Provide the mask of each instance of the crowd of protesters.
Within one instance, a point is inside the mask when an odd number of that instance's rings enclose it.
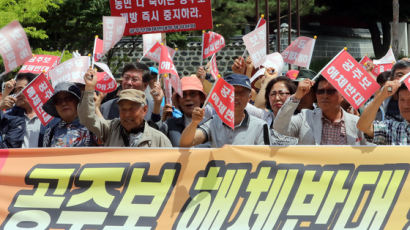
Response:
[[[46,126],[42,125],[24,95],[20,93],[37,75],[29,73],[18,74],[16,78],[6,82],[0,104],[0,148],[73,147],[101,146],[120,147],[221,147],[226,144],[239,145],[408,145],[410,141],[410,91],[398,79],[410,72],[410,60],[403,59],[396,62],[391,71],[381,73],[376,80],[382,87],[360,110],[353,110],[339,92],[323,77],[312,80],[316,73],[309,70],[292,70],[284,74],[274,68],[267,68],[258,80],[258,84],[251,83],[250,79],[256,71],[251,62],[238,56],[232,67],[232,74],[222,77],[234,87],[234,130],[224,124],[209,104],[204,105],[210,86],[214,81],[203,67],[199,67],[197,73],[181,78],[183,97],[174,92],[172,99],[172,105],[164,103],[164,92],[157,77],[159,71],[140,62],[129,63],[124,66],[118,89],[110,95],[95,92],[97,80],[96,71],[90,68],[84,77],[85,85],[66,82],[59,83],[55,87],[53,96],[43,106],[43,110],[55,118]],[[288,75],[294,75],[297,79],[291,80]]]

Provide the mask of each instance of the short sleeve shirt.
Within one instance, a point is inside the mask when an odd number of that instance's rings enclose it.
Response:
[[[374,121],[373,126],[374,132],[373,143],[381,145],[410,145],[410,124],[406,121],[401,122],[393,120],[385,120],[383,121]]]
[[[255,117],[251,116],[245,111],[245,117],[241,123],[242,124],[236,125],[234,130],[233,130],[222,122],[222,120],[216,115],[206,122],[199,127],[204,133],[207,138],[207,141],[210,141],[212,147],[221,147],[226,144],[235,145],[264,145],[263,126],[267,123],[262,120]]]

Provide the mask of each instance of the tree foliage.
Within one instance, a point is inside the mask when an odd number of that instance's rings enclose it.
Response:
[[[17,20],[21,23],[29,37],[40,39],[46,39],[48,38],[46,29],[39,29],[37,26],[40,24],[47,22],[41,14],[47,13],[51,9],[58,9],[59,5],[58,4],[62,3],[62,0],[0,0],[0,28],[6,25],[12,21]]]

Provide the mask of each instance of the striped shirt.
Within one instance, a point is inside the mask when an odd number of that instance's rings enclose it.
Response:
[[[374,132],[373,143],[381,145],[410,145],[410,124],[406,121],[399,122],[394,120],[385,120],[383,121],[374,121],[373,126]]]

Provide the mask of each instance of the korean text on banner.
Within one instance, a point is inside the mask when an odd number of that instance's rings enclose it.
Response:
[[[53,117],[44,111],[42,107],[47,101],[49,99],[52,97],[54,90],[50,83],[44,74],[42,73],[32,81],[22,92],[37,115],[43,125],[45,126],[51,121]]]
[[[97,62],[96,61],[95,65],[102,69],[105,72],[97,72],[97,83],[95,89],[96,90],[103,93],[109,93],[115,91],[117,87],[117,83],[109,68],[105,63]]]
[[[47,55],[34,55],[32,58],[25,62],[23,66],[20,68],[19,73],[24,73],[31,72],[29,73],[39,74],[43,72],[47,73],[50,70],[55,67],[60,59],[60,57],[59,56]]]
[[[103,50],[103,54],[107,53],[118,41],[120,41],[123,36],[126,24],[126,19],[122,17],[103,16],[103,42],[104,46]]]
[[[65,81],[67,82],[80,83],[84,84],[84,75],[87,71],[90,65],[90,58],[87,56],[81,56],[79,57],[70,59],[56,66],[54,69],[50,70],[48,74],[52,82],[53,87],[60,82],[64,82]]]
[[[158,63],[160,62],[161,52],[161,47],[159,42],[156,42],[146,53],[145,52],[143,57],[145,57],[153,61]],[[173,49],[165,45],[164,45],[168,50],[168,52],[171,57],[172,60],[174,56],[176,52],[177,51]]]
[[[215,84],[212,91],[210,93],[209,97],[208,102],[211,103],[216,112],[219,117],[225,124],[234,129],[234,87],[228,83],[222,78],[219,78]]]
[[[192,148],[188,149],[168,148],[61,148],[9,149],[0,176],[0,228],[5,230],[28,229],[222,229],[301,229],[313,230],[322,229],[337,230],[380,229],[391,230],[406,229],[409,225],[408,213],[410,200],[409,156],[410,147],[402,146],[353,147],[349,146],[305,146],[301,147],[238,146],[226,145],[222,148]],[[307,220],[308,225],[300,223]]]
[[[212,29],[212,17],[211,0],[152,0],[148,1],[138,0],[134,1],[128,0],[124,1],[118,0],[110,0],[111,11],[111,15],[116,16],[121,16],[125,18],[127,23],[124,36],[128,36],[149,33],[163,33],[181,31]]]
[[[30,46],[25,32],[23,28],[18,21],[14,21],[3,27],[0,31],[0,54],[2,57],[5,69],[4,74],[9,72],[13,70],[19,66],[23,64],[31,58],[32,58],[32,54]]]
[[[222,35],[216,33],[211,31],[208,31],[208,32],[204,34],[203,39],[203,48],[202,46],[203,52],[202,50],[203,57],[201,58],[205,59],[208,57],[209,57],[216,53],[224,47],[225,47],[225,41]]]
[[[219,71],[217,65],[216,59],[216,55],[213,55],[211,59],[209,64],[210,66],[210,72],[213,77],[215,80],[218,79]]]
[[[282,53],[283,58],[286,63],[296,65],[302,67],[309,68],[316,39],[311,38],[302,36],[295,39]]]
[[[254,66],[258,68],[263,62],[266,55],[266,24],[265,26],[261,26],[257,28],[253,31],[243,36],[243,40],[252,60],[254,64]]]
[[[160,43],[160,47],[161,53],[158,71],[159,74],[163,74],[167,73],[179,76],[176,69],[168,50],[165,45],[161,45]]]
[[[342,50],[321,72],[321,73],[343,96],[352,106],[353,108],[357,109],[363,105],[380,87],[380,86],[366,71],[346,50]]]

